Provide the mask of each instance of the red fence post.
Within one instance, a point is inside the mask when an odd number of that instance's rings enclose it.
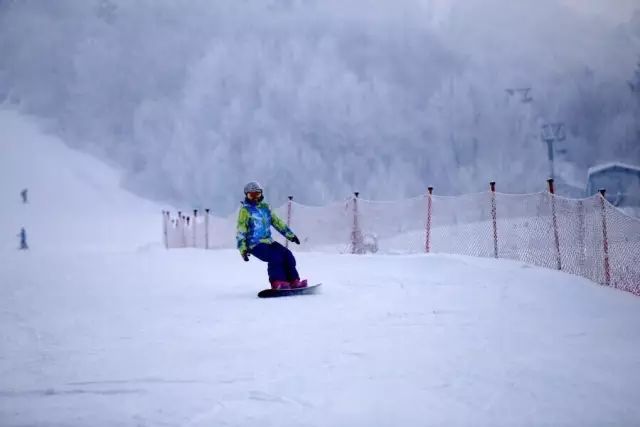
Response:
[[[605,284],[610,287],[610,281],[611,277],[610,274],[609,251],[608,236],[607,229],[605,195],[605,189],[599,190],[601,197],[600,197],[603,238],[604,264]]]
[[[552,219],[553,226],[554,238],[556,257],[556,266],[558,270],[562,269],[560,248],[559,233],[557,221],[556,204],[555,200],[554,185],[554,181],[552,177],[547,180],[548,184],[548,190],[550,194],[551,201]]]
[[[205,249],[209,249],[209,215],[210,209],[208,208],[204,210],[206,214],[205,217]]]
[[[432,213],[432,197],[433,187],[428,187],[427,202],[427,210],[426,227],[425,250],[426,253],[430,253],[430,245]]]
[[[357,201],[359,196],[359,192],[354,192],[353,205],[353,225],[351,238],[352,242],[352,254],[360,253],[360,233],[358,219],[358,208]]]
[[[291,227],[290,226],[291,217],[292,209],[292,202],[293,196],[288,196],[287,216],[287,226]],[[289,248],[287,247],[289,246],[288,243],[289,243],[288,239],[285,239],[285,247]]]
[[[497,212],[495,186],[496,185],[495,181],[490,182],[491,198],[491,211],[493,227],[494,252],[494,257],[498,259],[498,242],[497,219]]]
[[[577,206],[578,214],[578,246],[580,251],[578,261],[580,272],[581,275],[585,276],[584,268],[585,270],[586,257],[585,234],[585,217],[584,202],[580,199]]]

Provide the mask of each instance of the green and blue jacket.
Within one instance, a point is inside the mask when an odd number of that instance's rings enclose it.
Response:
[[[285,222],[274,213],[266,202],[262,201],[255,204],[245,200],[242,204],[238,214],[237,227],[237,247],[241,252],[250,250],[260,243],[273,243],[270,228],[272,226],[286,238],[292,239],[295,235]]]

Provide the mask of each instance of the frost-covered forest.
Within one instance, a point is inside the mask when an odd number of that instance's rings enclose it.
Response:
[[[489,180],[496,179],[502,192],[540,191],[549,172],[546,147],[540,138],[541,125],[552,122],[564,122],[567,138],[558,147],[556,170],[561,182],[578,187],[585,185],[587,167],[614,159],[640,164],[640,6],[637,1],[501,0],[276,0],[265,1],[212,0],[0,0],[0,101],[47,120],[49,130],[63,137],[71,146],[109,160],[123,169],[124,185],[144,196],[184,206],[207,206],[222,214],[235,209],[244,182],[255,178],[265,185],[271,202],[278,205],[291,193],[302,203],[319,204],[344,197],[355,189],[371,199],[392,199],[416,195],[432,184],[440,195],[484,190]]]

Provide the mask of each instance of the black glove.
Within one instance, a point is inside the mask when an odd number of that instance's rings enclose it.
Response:
[[[294,235],[290,240],[290,241],[299,245],[300,243],[300,241],[297,236]]]
[[[242,250],[241,253],[241,255],[244,261],[247,262],[249,261],[249,254],[247,250]]]

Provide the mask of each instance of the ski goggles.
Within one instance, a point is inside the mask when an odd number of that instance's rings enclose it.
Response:
[[[260,191],[251,191],[246,194],[247,198],[251,200],[257,200],[262,196],[262,192]]]

